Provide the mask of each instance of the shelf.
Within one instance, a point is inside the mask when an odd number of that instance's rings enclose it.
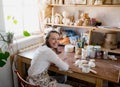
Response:
[[[91,29],[91,30],[104,32],[107,31],[116,32],[120,32],[120,28],[111,28],[113,29],[109,28],[99,28],[91,26],[78,26],[70,25],[58,24],[47,23],[46,25],[56,26],[65,27],[76,28],[80,28]]]
[[[68,25],[60,24],[48,23],[45,25],[49,26],[53,26],[58,27],[56,26],[61,27],[71,28],[76,29],[74,28],[81,29],[85,29],[89,31],[89,37],[88,35],[89,39],[88,41],[90,42],[88,43],[90,46],[93,36],[92,38],[93,31],[95,33],[96,32],[109,33],[113,32],[112,33],[116,32],[120,32],[120,27],[105,26],[97,26],[99,27],[93,26],[80,26]],[[57,8],[57,7],[65,9],[63,8],[68,7],[68,10],[70,6],[71,8],[74,7],[72,8],[77,7],[120,7],[120,3],[119,5],[89,5],[85,4],[81,5],[71,5],[73,4],[69,5],[61,4],[62,5],[58,4],[52,4],[48,5],[51,6]],[[120,49],[117,49],[113,50],[105,48],[101,48],[103,52],[104,51],[108,51],[108,52],[120,54]]]
[[[103,51],[107,51],[112,53],[116,53],[120,54],[120,49],[111,50],[111,49],[104,48],[100,49]]]
[[[48,6],[54,6],[58,7],[56,6],[61,7],[61,6],[64,7],[120,7],[120,5],[85,5],[87,4],[83,5],[75,5],[74,4],[72,5],[73,4],[69,5],[60,4],[62,5],[58,4],[51,4]]]
[[[107,31],[116,32],[120,32],[120,28],[95,28],[92,30],[104,32]]]
[[[78,26],[70,25],[58,24],[47,23],[46,25],[56,26],[65,27],[75,28],[79,28],[92,29],[96,27],[88,26]]]

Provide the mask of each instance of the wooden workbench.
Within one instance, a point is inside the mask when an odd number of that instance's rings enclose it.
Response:
[[[59,69],[53,65],[49,68],[49,70],[59,73],[67,75],[72,77],[75,78],[86,81],[92,83],[96,85],[96,87],[102,87],[103,83],[103,80],[109,81],[117,83],[119,82],[119,80],[120,72],[119,74],[120,68],[120,61],[119,57],[117,61],[108,60],[100,59],[95,59],[96,66],[97,67],[93,68],[96,72],[97,70],[97,74],[90,73],[86,74],[81,72],[81,69],[80,69],[74,65],[76,59],[74,57],[74,53],[66,53],[62,50],[64,49],[61,49],[62,51],[59,55],[60,58],[69,64],[71,69],[73,73],[61,71],[57,70]],[[33,57],[33,56],[35,49],[30,50],[25,52],[21,52],[23,53],[18,54],[18,69],[20,73],[24,76],[23,68],[23,64],[30,64],[31,60]]]

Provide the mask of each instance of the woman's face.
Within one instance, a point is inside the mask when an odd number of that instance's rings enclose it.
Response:
[[[55,33],[51,33],[49,38],[48,41],[51,48],[57,48],[59,43],[59,34]]]

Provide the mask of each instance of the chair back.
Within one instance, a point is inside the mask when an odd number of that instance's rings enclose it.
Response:
[[[40,87],[40,85],[34,85],[28,82],[21,77],[20,73],[16,70],[15,69],[16,76],[17,74],[18,82],[20,85],[20,87]]]

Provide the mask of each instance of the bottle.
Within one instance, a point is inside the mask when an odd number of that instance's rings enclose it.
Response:
[[[86,59],[87,56],[87,52],[85,48],[82,48],[81,59]]]
[[[102,58],[102,51],[100,50],[96,50],[96,58],[100,58],[98,59]]]
[[[104,59],[108,59],[108,52],[106,51],[104,51],[103,57]]]

